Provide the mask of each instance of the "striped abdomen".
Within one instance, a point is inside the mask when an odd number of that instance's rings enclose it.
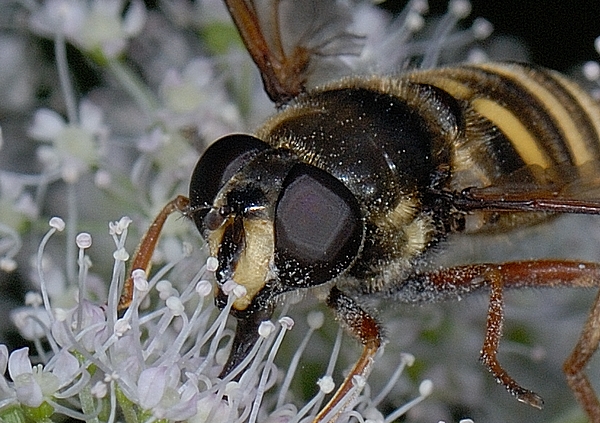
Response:
[[[556,72],[514,63],[493,63],[416,72],[407,76],[409,80],[433,85],[444,90],[457,99],[467,101],[472,109],[495,125],[502,134],[483,133],[479,134],[489,144],[489,148],[500,147],[512,157],[503,157],[498,166],[508,167],[504,171],[515,170],[523,165],[537,165],[545,169],[567,164],[579,166],[600,157],[600,106],[577,85]],[[466,125],[482,125],[471,118]],[[500,142],[508,145],[499,146]]]
[[[565,185],[577,180],[597,177],[600,173],[598,162],[600,155],[600,107],[583,89],[557,72],[516,63],[493,63],[436,69],[411,73],[406,76],[409,81],[432,85],[444,90],[463,104],[464,116],[463,134],[455,140],[453,148],[453,169],[452,188],[458,190],[471,186],[482,187],[499,184],[505,188],[525,191],[539,188],[554,187],[559,190]]]

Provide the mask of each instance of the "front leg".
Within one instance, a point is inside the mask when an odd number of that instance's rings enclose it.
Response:
[[[379,324],[371,315],[360,307],[353,299],[341,292],[335,285],[329,295],[326,302],[329,307],[333,309],[337,320],[341,322],[352,335],[360,340],[363,345],[363,353],[334,395],[327,404],[314,419],[313,423],[323,422],[325,418],[335,408],[339,406],[339,413],[346,411],[346,406],[350,404],[355,396],[348,396],[349,391],[354,387],[353,380],[355,376],[367,377],[371,370],[374,358],[382,342],[382,336]],[[336,421],[337,415],[329,416],[329,421]]]
[[[188,213],[189,205],[189,198],[179,195],[164,206],[144,235],[137,248],[130,266],[130,274],[124,284],[118,306],[119,311],[125,310],[132,304],[134,288],[132,274],[133,270],[142,269],[148,274],[151,266],[151,260],[164,225],[168,217],[173,213],[178,211],[184,214]]]

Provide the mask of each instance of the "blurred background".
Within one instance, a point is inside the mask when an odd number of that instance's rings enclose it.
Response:
[[[472,18],[481,16],[493,23],[496,35],[505,35],[520,38],[531,54],[531,62],[564,72],[568,71],[574,66],[597,57],[594,47],[594,41],[600,32],[600,2],[595,1],[577,0],[557,2],[549,0],[534,1],[530,0],[502,0],[498,1],[472,0]],[[407,1],[388,0],[380,5],[395,13],[401,11]],[[446,10],[448,2],[441,0],[430,0],[429,5],[432,12],[438,14]]]
[[[376,366],[372,380],[373,386],[379,386],[386,380],[401,351],[413,353],[417,359],[407,378],[389,398],[384,407],[390,411],[415,395],[416,387],[424,377],[434,381],[434,395],[399,421],[436,423],[442,417],[450,423],[469,416],[479,423],[521,422],[570,423],[585,421],[564,381],[560,366],[575,343],[595,291],[576,292],[564,291],[513,291],[507,295],[506,330],[499,358],[518,381],[542,395],[548,402],[542,412],[519,403],[507,394],[477,362],[483,338],[487,304],[485,296],[476,296],[457,303],[419,307],[396,307],[392,304],[376,304],[388,332],[387,353]],[[500,37],[512,39],[519,50],[519,57],[528,53],[531,62],[568,73],[578,70],[583,62],[600,58],[594,48],[594,40],[600,33],[600,1],[497,1],[473,0],[471,16],[465,20],[465,27],[476,17],[483,17],[495,26],[494,36],[480,44],[490,46]],[[483,238],[469,241],[451,240],[448,249],[452,253],[439,258],[442,263],[558,256],[579,258],[592,261],[600,260],[600,223],[597,218],[573,217],[491,239]],[[32,147],[21,143],[36,107],[62,107],[61,93],[56,86],[52,41],[28,34],[25,42],[30,43],[32,55],[24,63],[38,66],[30,82],[35,103],[21,104],[4,100],[0,102],[0,119],[5,139],[5,149],[0,155],[1,169],[37,171],[36,164],[31,162]],[[11,273],[0,272],[1,316],[0,342],[16,349],[25,343],[10,324],[9,310],[22,304],[25,292],[30,289],[31,276],[20,269]],[[79,95],[86,95],[106,83],[101,71],[73,47],[69,47],[69,63]],[[143,214],[130,204],[114,203],[110,196],[96,196],[94,202],[82,204],[82,217],[92,216],[103,224],[98,233],[106,233],[105,221],[118,219],[123,213]],[[7,22],[7,10],[16,2],[0,0],[0,29],[2,37],[19,37],[19,22]],[[337,325],[327,318],[326,335],[315,341],[315,351],[328,351]],[[119,90],[113,86],[100,98],[118,105],[113,111],[123,110]],[[40,225],[31,225],[25,232],[25,238],[31,234],[29,254],[39,243]],[[295,316],[301,316],[309,310],[323,306],[308,298],[294,309]],[[447,1],[430,1],[430,15],[443,14],[446,9]],[[390,0],[379,6],[395,13],[401,11],[406,2]],[[0,44],[0,73],[4,55],[13,54],[5,42]],[[600,381],[598,360],[594,360],[590,375],[596,381]],[[350,358],[358,348],[354,341],[346,340]],[[146,1],[148,10],[159,10],[161,2]],[[3,85],[0,98],[8,98],[9,85]],[[96,257],[96,270],[102,267],[102,257]],[[133,249],[137,235],[131,236]],[[132,119],[124,112],[122,120]],[[91,190],[91,182],[83,188]]]

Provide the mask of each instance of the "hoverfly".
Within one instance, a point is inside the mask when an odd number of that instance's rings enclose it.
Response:
[[[326,302],[341,323],[364,345],[362,355],[324,409],[314,419],[322,422],[351,389],[353,376],[367,375],[382,341],[382,325],[358,303],[362,295],[389,297],[407,303],[424,303],[456,298],[473,292],[489,290],[487,328],[480,359],[498,382],[520,401],[541,409],[543,398],[522,386],[506,372],[496,358],[503,324],[504,289],[531,287],[596,287],[600,285],[600,264],[565,260],[536,260],[500,263],[481,263],[429,270],[422,268],[430,252],[451,234],[501,231],[538,222],[558,213],[600,214],[600,200],[586,194],[600,179],[600,106],[581,87],[556,72],[520,63],[468,64],[445,68],[407,72],[395,77],[350,77],[307,91],[306,80],[312,56],[318,53],[303,45],[285,48],[281,36],[277,9],[265,19],[251,0],[224,0],[247,49],[260,71],[266,92],[281,110],[253,134],[232,134],[215,141],[200,158],[191,178],[189,198],[180,196],[167,205],[144,236],[131,269],[147,268],[162,225],[169,214],[179,210],[194,222],[218,262],[216,304],[223,308],[226,300],[220,284],[231,279],[246,288],[247,294],[235,301],[231,313],[238,320],[232,350],[222,372],[223,377],[240,364],[258,338],[257,326],[272,315],[278,299],[283,293],[322,286],[330,288]],[[600,341],[600,297],[597,297],[575,348],[563,366],[569,385],[592,422],[600,422],[600,403],[584,371]],[[120,306],[127,307],[133,294],[130,281],[125,287]],[[269,19],[270,34],[263,27]]]

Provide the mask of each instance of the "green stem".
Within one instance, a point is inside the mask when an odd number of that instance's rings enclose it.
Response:
[[[128,423],[139,423],[138,417],[136,411],[134,404],[129,400],[119,388],[118,386],[115,386],[117,401],[120,406],[124,419]]]
[[[95,403],[93,395],[91,394],[91,390],[90,386],[86,386],[79,394],[79,399],[81,403],[82,413],[90,415],[94,415],[95,411]],[[97,416],[87,420],[87,423],[101,423]]]

